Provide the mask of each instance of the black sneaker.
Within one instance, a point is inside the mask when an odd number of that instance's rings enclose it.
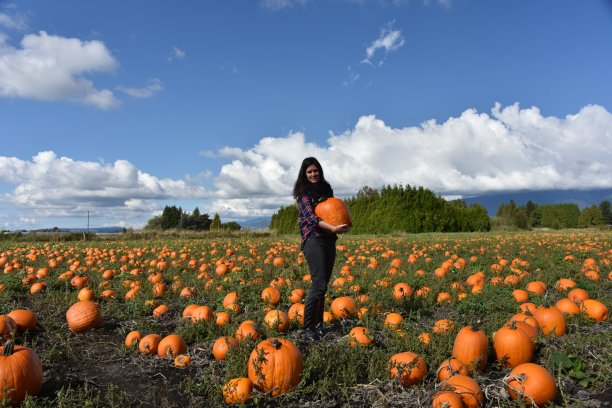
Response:
[[[307,328],[303,331],[302,336],[303,340],[311,341],[319,341],[321,337],[319,333],[315,330],[308,328]]]
[[[319,337],[320,338],[324,337],[328,332],[329,330],[324,327],[322,323],[318,323],[315,327],[314,331]]]

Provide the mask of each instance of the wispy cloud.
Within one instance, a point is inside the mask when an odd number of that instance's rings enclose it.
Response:
[[[358,73],[354,72],[351,66],[347,66],[348,74],[348,79],[343,82],[343,86],[348,88],[349,87],[350,87],[358,80],[360,75]]]
[[[397,50],[403,46],[405,42],[400,30],[393,29],[394,21],[393,21],[381,28],[379,37],[368,45],[366,49],[366,57],[360,62],[376,66],[382,66],[388,54]],[[375,56],[382,54],[382,57],[378,57],[376,61],[374,60]]]
[[[303,6],[313,1],[311,0],[261,0],[260,3],[262,7],[271,11],[277,11],[298,6]]]
[[[24,15],[20,14],[16,14],[12,15],[2,12],[0,12],[0,27],[3,27],[7,29],[16,30],[25,30],[27,27],[27,19]]]
[[[173,47],[171,54],[168,58],[169,61],[177,60],[181,60],[185,58],[186,56],[186,51],[183,50],[175,46],[176,47]]]
[[[132,87],[118,86],[117,89],[134,98],[144,99],[149,98],[161,91],[165,88],[164,83],[160,80],[156,78],[150,80],[146,86],[142,88],[136,88]]]

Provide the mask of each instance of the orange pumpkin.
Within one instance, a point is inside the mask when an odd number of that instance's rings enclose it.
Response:
[[[34,396],[38,394],[43,384],[43,369],[41,360],[33,350],[27,347],[17,346],[11,340],[1,347],[0,354],[0,402],[7,402],[15,405],[19,404],[25,399],[26,395],[30,395]]]
[[[333,300],[331,306],[331,310],[335,318],[339,319],[343,318],[347,318],[356,315],[357,311],[356,301],[352,297],[346,296],[342,296],[344,297],[339,297]]]
[[[555,381],[550,372],[540,365],[532,363],[524,363],[514,368],[505,379],[510,396],[515,400],[520,399],[526,404],[534,404],[538,406],[542,406],[555,399],[557,390]]]
[[[271,396],[276,396],[282,394],[291,390],[300,382],[303,362],[301,351],[290,340],[278,338],[272,338],[263,341],[258,344],[252,352],[248,361],[248,377],[257,389],[263,392],[270,393]]]
[[[585,299],[582,303],[582,310],[586,315],[595,320],[599,322],[608,320],[608,310],[605,304],[599,301],[592,299]]]
[[[469,408],[480,408],[484,406],[484,394],[476,381],[469,376],[461,375],[456,375],[451,377],[442,383],[442,389],[450,389],[460,396],[465,406]]]
[[[352,220],[350,211],[347,205],[340,199],[335,197],[331,197],[316,205],[315,210],[315,214],[324,221],[334,226],[346,224],[350,227],[352,226]]]
[[[516,326],[515,320],[509,325],[504,326],[495,333],[493,340],[493,346],[499,363],[507,367],[515,367],[520,364],[530,362],[533,358],[535,349],[534,344],[528,334],[524,331]]]
[[[7,316],[11,317],[15,321],[16,325],[18,331],[35,330],[37,322],[37,318],[36,314],[29,310],[23,309],[17,309],[8,313]]]
[[[348,336],[350,340],[349,344],[352,348],[357,345],[360,345],[364,347],[368,347],[372,345],[374,341],[372,336],[368,329],[362,326],[352,328]]]
[[[91,329],[98,328],[101,324],[102,317],[99,305],[95,302],[88,300],[82,300],[73,304],[66,313],[66,319],[70,330],[76,333],[80,333]]]
[[[437,371],[437,377],[438,381],[444,381],[454,375],[464,375],[469,376],[469,371],[465,365],[456,358],[451,357],[443,361],[440,365]]]
[[[186,342],[180,335],[176,334],[171,334],[161,339],[158,344],[157,351],[159,357],[175,357],[186,352],[187,348]]]
[[[485,368],[487,364],[488,344],[488,340],[486,335],[483,331],[478,329],[478,323],[473,326],[467,326],[461,329],[455,338],[453,349],[453,355],[460,361],[470,370],[475,368],[481,370]]]
[[[212,347],[212,354],[216,360],[225,360],[226,356],[230,349],[237,348],[239,344],[235,338],[231,336],[225,336],[218,338],[215,342]]]
[[[253,383],[247,378],[234,378],[224,385],[222,391],[224,399],[227,404],[243,404],[247,402],[252,396]]]
[[[420,384],[423,380],[427,372],[427,367],[423,358],[416,354],[411,352],[402,352],[394,355],[389,359],[388,363],[390,378],[398,378],[401,384],[406,387],[417,384]]]

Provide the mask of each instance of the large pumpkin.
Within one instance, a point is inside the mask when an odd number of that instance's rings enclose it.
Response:
[[[458,394],[461,398],[465,407],[472,408],[479,408],[484,406],[484,394],[476,381],[469,376],[461,375],[452,376],[442,383],[441,389],[449,389]]]
[[[270,393],[271,396],[276,396],[289,391],[299,384],[301,377],[303,361],[301,351],[289,340],[278,338],[272,338],[260,342],[251,353],[248,363],[248,377],[257,389],[263,392]]]
[[[476,369],[481,370],[485,368],[487,364],[488,348],[488,340],[486,335],[483,331],[478,329],[478,324],[462,328],[457,335],[454,342],[453,351],[453,356],[463,363],[469,370]]]
[[[9,341],[1,348],[0,357],[0,403],[9,402],[13,404],[19,404],[25,399],[26,395],[37,395],[42,387],[43,379],[43,373],[42,362],[36,353],[30,348],[19,346],[15,346],[13,342]]]
[[[66,313],[66,318],[69,328],[76,333],[80,333],[93,328],[98,328],[101,324],[101,313],[99,305],[95,302],[87,300],[83,300],[77,302],[70,307]]]
[[[505,379],[508,389],[510,395],[514,400],[521,399],[527,404],[534,404],[540,406],[544,405],[551,401],[555,398],[557,390],[555,381],[550,372],[540,365],[532,363],[525,363],[519,365],[512,370]]]
[[[352,226],[352,220],[350,211],[347,205],[339,198],[331,197],[315,206],[315,214],[324,221],[334,226],[346,224],[350,227]]]
[[[520,364],[530,362],[534,357],[535,346],[527,332],[517,327],[516,322],[512,321],[509,325],[504,326],[495,333],[493,340],[493,346],[499,363],[507,367],[515,367]]]

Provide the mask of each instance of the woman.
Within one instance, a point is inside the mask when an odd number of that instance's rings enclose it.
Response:
[[[312,286],[306,298],[304,313],[304,334],[307,339],[318,340],[323,334],[323,319],[325,295],[335,261],[337,233],[343,233],[348,231],[348,225],[344,224],[335,226],[324,221],[315,214],[315,206],[321,201],[333,196],[333,191],[329,183],[325,180],[322,168],[317,159],[313,157],[308,157],[303,160],[293,191],[299,211],[299,226],[301,237],[301,247],[310,270]]]

